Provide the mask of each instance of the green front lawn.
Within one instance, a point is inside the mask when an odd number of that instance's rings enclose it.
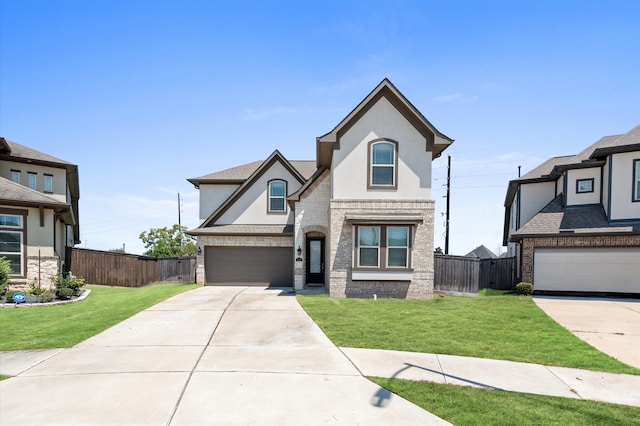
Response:
[[[437,296],[429,301],[386,299],[333,299],[325,295],[297,295],[298,299],[307,312],[337,346],[397,350],[498,359],[619,373],[640,374],[640,370],[624,364],[601,352],[574,336],[541,311],[530,297],[510,295],[493,292],[486,292],[478,297]]]
[[[159,302],[179,293],[196,288],[196,284],[156,284],[138,288],[87,286],[92,292],[85,301],[73,304],[27,308],[4,308],[0,310],[0,351],[71,347],[84,340]]]
[[[412,402],[430,412],[458,426],[475,425],[483,426],[500,425],[536,426],[541,425],[600,425],[604,426],[623,425],[640,425],[640,408],[629,406],[558,397],[519,393],[450,385],[381,378],[370,378],[375,383]]]

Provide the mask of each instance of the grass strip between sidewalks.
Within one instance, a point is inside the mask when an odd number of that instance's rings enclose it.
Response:
[[[491,292],[486,292],[477,297],[436,296],[433,300],[361,299],[346,299],[330,298],[326,295],[297,295],[298,299],[305,310],[337,346],[433,353],[506,360],[617,373],[640,374],[640,369],[629,366],[599,351],[576,337],[545,314],[529,297]]]
[[[72,304],[52,306],[11,308],[0,309],[0,351],[57,348],[69,348],[155,304],[172,296],[198,287],[194,284],[161,283],[138,288],[87,286],[91,291],[90,296],[84,301]]]
[[[368,378],[378,385],[412,402],[426,410],[458,426],[516,425],[520,426],[555,425],[561,426],[572,425],[600,425],[604,426],[640,424],[640,408],[636,407],[559,397],[484,389],[470,387],[382,378]]]

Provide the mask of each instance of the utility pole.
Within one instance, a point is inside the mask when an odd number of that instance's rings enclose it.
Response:
[[[181,225],[181,207],[180,198],[180,194],[179,192],[177,193],[178,197],[178,223],[180,227]]]
[[[445,255],[449,255],[449,235],[450,213],[450,198],[451,176],[451,157],[449,154],[448,159],[447,182],[446,208],[446,212],[445,235]]]

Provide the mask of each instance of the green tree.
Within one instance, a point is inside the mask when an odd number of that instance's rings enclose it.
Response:
[[[148,231],[141,233],[139,237],[145,245],[147,251],[143,254],[157,258],[187,256],[194,256],[196,253],[196,247],[194,238],[185,234],[187,227],[175,224],[170,228],[152,228]]]
[[[0,296],[4,296],[7,290],[8,285],[10,276],[12,271],[11,272],[10,260],[4,257],[0,257]]]

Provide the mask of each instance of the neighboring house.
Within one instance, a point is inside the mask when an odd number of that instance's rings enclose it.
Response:
[[[583,292],[640,294],[640,125],[625,134],[604,137],[577,155],[551,158],[525,175],[509,183],[505,204],[504,245],[508,245],[508,254],[519,258],[520,280],[533,283],[537,292]]]
[[[470,252],[465,255],[465,257],[472,257],[480,259],[494,259],[498,257],[490,250],[483,245],[480,245]]]
[[[290,286],[300,289],[313,286],[326,286],[333,297],[386,297],[431,298],[433,294],[433,244],[434,202],[431,198],[431,162],[454,141],[438,131],[396,88],[389,80],[385,79],[330,132],[316,139],[316,161],[289,161],[277,150],[267,159],[188,180],[200,189],[200,226],[188,233],[197,237],[198,255],[198,282],[213,285],[245,283],[252,285]]]
[[[11,262],[12,273],[10,280],[12,284],[17,286],[37,283],[40,279],[40,285],[50,287],[52,278],[64,270],[66,248],[79,243],[78,207],[79,193],[78,168],[72,164],[0,137],[0,256],[8,258]]]

